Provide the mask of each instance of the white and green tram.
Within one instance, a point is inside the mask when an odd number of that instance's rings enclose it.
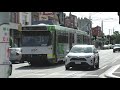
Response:
[[[87,33],[80,30],[69,28],[57,25],[48,25],[40,24],[38,25],[31,25],[23,26],[22,29],[22,38],[21,42],[22,52],[22,60],[26,61],[31,64],[52,64],[60,62],[58,61],[63,61],[66,54],[66,50],[70,50],[73,45],[78,44],[89,44],[90,42],[90,37]]]

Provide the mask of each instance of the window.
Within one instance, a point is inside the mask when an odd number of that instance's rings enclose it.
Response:
[[[14,23],[18,23],[18,12],[11,12],[10,17],[10,21]]]
[[[74,43],[74,34],[72,34],[72,43]]]
[[[92,47],[73,47],[70,51],[70,52],[75,53],[92,53]]]
[[[58,32],[58,43],[68,43],[68,33],[64,32]]]
[[[77,43],[80,43],[81,42],[80,37],[80,35],[77,35]]]
[[[22,20],[22,24],[26,25],[27,19],[27,15],[23,15]]]
[[[37,31],[39,32],[35,31],[36,32],[32,31],[27,31],[29,32],[25,31],[22,33],[22,46],[44,46],[42,45],[47,46],[48,46],[52,44],[52,37],[50,32],[48,31],[49,32],[43,31],[41,32]]]
[[[45,26],[38,26],[34,27],[30,26],[32,27],[22,27],[22,30],[47,30],[47,27]]]

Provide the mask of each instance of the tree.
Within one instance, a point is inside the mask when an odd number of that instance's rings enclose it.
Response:
[[[120,31],[117,31],[113,32],[113,35],[120,35],[119,32]]]
[[[120,42],[120,35],[119,31],[115,31],[112,36],[113,40],[114,40],[114,44],[117,43],[119,44]]]

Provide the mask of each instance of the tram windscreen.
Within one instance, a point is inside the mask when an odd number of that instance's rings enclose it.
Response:
[[[51,45],[51,40],[52,42],[51,38],[52,39],[51,35],[52,37],[51,32],[47,31],[23,31],[22,34],[22,46],[47,46]]]

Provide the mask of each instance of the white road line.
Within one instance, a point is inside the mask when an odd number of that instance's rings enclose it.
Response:
[[[27,74],[25,75],[24,75],[16,77],[14,78],[25,78],[23,77],[27,76],[26,78],[28,77],[29,78],[28,76],[34,76],[38,75],[36,76],[40,75],[38,76],[43,76],[47,74]]]
[[[114,72],[114,74],[116,74],[120,73],[120,72]]]
[[[88,72],[84,73],[79,73],[81,74],[76,73],[71,75],[66,76],[65,78],[80,78],[86,75],[87,73]]]
[[[59,72],[55,72],[50,74],[41,74],[39,73],[40,71],[39,72],[31,73],[30,74],[21,75],[14,78],[21,78],[26,76],[31,76],[31,75],[46,75],[41,77],[51,76],[51,75],[59,75],[59,73],[65,71],[65,70],[59,71]],[[42,71],[41,72],[42,72]]]
[[[111,63],[115,63],[118,59],[116,59],[116,60]]]
[[[16,78],[23,78],[23,77],[31,75],[32,74],[27,74],[23,75],[15,77]]]
[[[120,77],[118,77],[112,74],[112,73],[120,67],[120,65],[115,65],[117,66],[114,66],[109,69],[100,75],[98,76],[102,78],[107,78],[104,76],[116,78],[120,78]]]
[[[90,77],[95,76],[99,76],[97,75],[84,75],[87,76],[92,76]]]
[[[103,69],[107,67],[109,65],[106,65],[101,68],[102,69]]]

